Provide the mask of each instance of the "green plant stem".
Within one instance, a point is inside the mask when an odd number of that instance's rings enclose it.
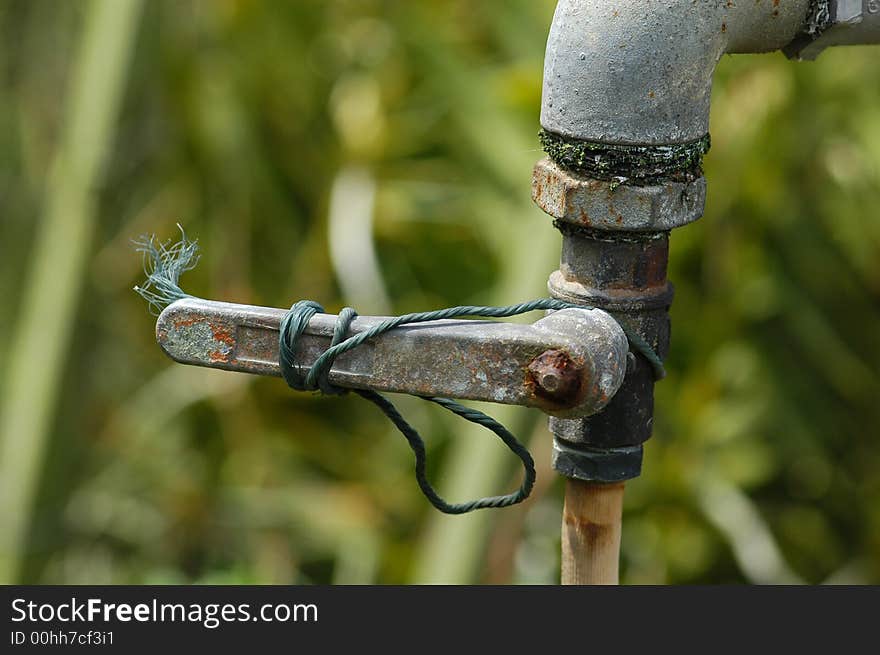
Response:
[[[538,156],[536,144],[523,137],[523,132],[496,107],[489,104],[483,91],[485,81],[477,74],[469,73],[465,64],[450,57],[433,57],[426,53],[433,75],[449,81],[451,87],[462,91],[454,107],[454,124],[470,151],[500,183],[479,200],[482,235],[498,255],[501,268],[496,285],[487,296],[486,302],[502,304],[508,299],[546,293],[546,278],[558,262],[559,235],[530,201],[528,181],[531,169]],[[476,582],[482,567],[493,518],[487,512],[455,517],[432,513],[415,557],[411,582],[419,584],[466,584]],[[458,499],[476,496],[488,489],[496,489],[505,483],[510,468],[504,450],[482,438],[476,426],[454,431],[450,454],[437,478],[445,496]],[[524,412],[510,407],[492,408],[495,418],[519,433],[527,430]],[[505,189],[516,189],[511,195]]]
[[[92,0],[85,12],[85,23],[73,67],[62,138],[47,180],[46,203],[25,281],[19,315],[12,337],[8,366],[5,372],[4,396],[0,401],[0,584],[17,581],[24,558],[28,534],[53,420],[70,337],[86,268],[96,217],[96,188],[112,140],[124,84],[127,63],[134,44],[141,0]]]

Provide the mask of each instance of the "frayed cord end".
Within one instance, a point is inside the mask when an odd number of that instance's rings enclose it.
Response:
[[[200,258],[197,241],[188,239],[182,227],[178,224],[181,234],[180,240],[174,244],[170,239],[162,242],[154,235],[144,235],[132,241],[135,251],[142,253],[143,259],[143,268],[147,280],[141,285],[137,285],[132,289],[147,301],[153,314],[158,315],[167,306],[177,300],[191,296],[182,290],[179,284],[179,279],[182,274],[196,267]]]

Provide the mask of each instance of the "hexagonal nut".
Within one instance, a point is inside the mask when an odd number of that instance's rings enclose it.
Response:
[[[582,177],[566,171],[546,157],[537,163],[533,171],[532,198],[543,211],[557,219],[576,225],[600,230],[619,231],[666,231],[695,221],[701,217],[705,206],[706,182],[704,176],[688,183],[672,181],[649,186],[636,186]]]

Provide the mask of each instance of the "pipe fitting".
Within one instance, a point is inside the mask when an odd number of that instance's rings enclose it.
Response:
[[[791,43],[804,26],[811,0],[763,0],[739,2],[724,0],[621,0],[600,3],[593,0],[559,0],[548,39],[545,62],[541,124],[549,132],[575,140],[627,145],[658,145],[685,144],[698,141],[708,133],[711,87],[715,66],[724,53],[753,53],[777,50]]]
[[[552,296],[574,303],[603,308],[647,342],[661,358],[665,357],[669,342],[669,322],[668,311],[673,291],[667,280],[668,232],[632,233],[591,230],[557,221],[563,235],[560,269],[552,274],[548,286]],[[556,471],[568,477],[597,482],[615,482],[639,476],[641,463],[642,444],[650,438],[652,429],[654,370],[643,356],[631,352],[628,356],[626,373],[622,385],[606,407],[589,418],[553,417],[549,426],[554,436],[553,466]]]
[[[880,43],[880,0],[813,0],[810,14],[804,30],[784,51],[788,57],[805,60],[813,60],[825,49],[832,46],[873,44]]]
[[[637,186],[616,181],[599,180],[572,173],[546,157],[537,163],[533,172],[532,187],[532,199],[543,211],[561,222],[584,228],[614,231],[667,231],[698,220],[703,214],[706,196],[706,180],[702,176],[689,181],[668,180],[649,185]]]
[[[561,267],[549,277],[550,294],[574,303],[601,307],[629,326],[663,357],[669,344],[669,315],[673,287],[665,280],[669,230],[700,218],[705,200],[706,185],[700,161],[707,150],[711,88],[715,67],[723,54],[767,52],[782,49],[790,56],[810,58],[829,45],[880,42],[880,0],[559,0],[547,44],[541,114],[542,144],[550,158],[537,163],[533,177],[533,200],[550,215],[564,236]],[[587,481],[614,482],[639,475],[643,443],[652,435],[654,374],[645,358],[631,355],[622,386],[605,409],[587,418],[554,416],[549,423],[554,436],[553,467],[563,475]]]

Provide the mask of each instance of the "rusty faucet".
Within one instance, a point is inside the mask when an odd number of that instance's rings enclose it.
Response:
[[[546,47],[541,114],[542,142],[549,157],[536,164],[532,185],[534,202],[552,217],[563,236],[561,265],[549,278],[550,295],[573,303],[601,307],[635,330],[663,357],[671,338],[668,311],[674,292],[667,278],[669,231],[701,218],[707,192],[700,161],[709,148],[709,110],[713,71],[723,54],[783,51],[791,58],[813,59],[827,46],[880,42],[880,0],[753,0],[748,2],[673,0],[559,0]],[[643,444],[652,434],[654,375],[644,358],[637,353],[631,356],[622,387],[604,410],[588,417],[552,417],[549,424],[554,435],[553,467],[568,479],[563,520],[563,583],[617,583],[623,482],[640,475]]]

